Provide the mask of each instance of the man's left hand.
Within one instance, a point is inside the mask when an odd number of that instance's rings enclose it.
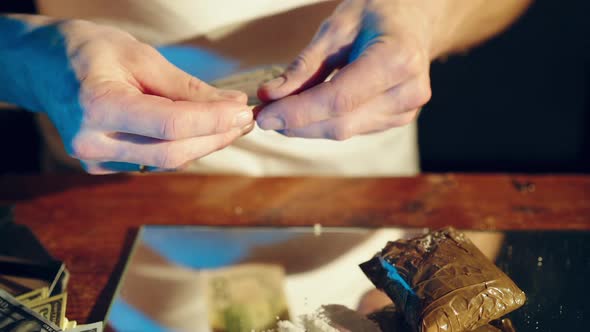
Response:
[[[425,15],[420,1],[396,0],[348,0],[343,2],[323,24],[311,42],[281,76],[261,86],[258,92],[261,101],[272,102],[262,108],[256,120],[262,129],[279,131],[288,136],[342,140],[358,135],[381,131],[405,125],[414,120],[419,110],[431,97],[429,72],[430,60],[431,19]],[[324,81],[335,69],[339,69],[329,81]]]

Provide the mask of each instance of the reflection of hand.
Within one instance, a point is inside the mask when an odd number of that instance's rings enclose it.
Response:
[[[415,118],[419,108],[427,102],[431,96],[429,74],[429,22],[416,1],[392,0],[348,0],[339,6],[331,17],[326,20],[313,40],[281,77],[263,85],[259,91],[260,98],[269,101],[278,100],[262,109],[257,120],[262,129],[282,131],[285,135],[314,138],[346,139],[356,135],[380,131],[407,124]],[[322,82],[334,69],[344,66],[329,82]]]
[[[137,169],[138,164],[173,170],[187,162],[201,157],[226,146],[252,127],[252,113],[246,104],[246,95],[240,92],[218,90],[174,67],[152,47],[138,41],[125,32],[83,21],[65,21],[45,25],[29,31],[21,38],[29,53],[19,53],[27,57],[24,72],[32,74],[30,85],[34,99],[32,108],[45,111],[56,126],[70,155],[80,160],[89,173],[105,173]]]
[[[361,298],[359,302],[357,310],[360,314],[364,315],[368,315],[377,311],[392,303],[391,299],[382,291],[378,289],[371,289],[364,294]]]

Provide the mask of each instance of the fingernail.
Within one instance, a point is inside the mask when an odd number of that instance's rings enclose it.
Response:
[[[243,111],[237,114],[234,119],[233,126],[237,128],[240,128],[245,126],[249,124],[253,121],[253,113],[249,110],[245,111]]]
[[[262,119],[259,123],[259,125],[262,129],[267,130],[280,130],[285,128],[285,124],[283,120],[277,117],[268,117],[270,118]]]
[[[285,77],[281,76],[278,77],[273,79],[267,82],[263,83],[263,85],[262,86],[267,89],[276,89],[283,85],[284,84],[286,80]]]
[[[218,96],[225,99],[238,100],[243,99],[245,98],[245,94],[243,92],[234,90],[218,90]]]
[[[252,121],[251,123],[241,128],[242,136],[247,134],[253,130],[254,128],[255,122]]]

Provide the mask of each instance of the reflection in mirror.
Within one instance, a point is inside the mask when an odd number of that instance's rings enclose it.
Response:
[[[425,233],[422,229],[384,229],[330,228],[321,230],[310,228],[226,228],[149,226],[141,229],[108,315],[109,329],[117,331],[140,330],[145,331],[264,331],[275,328],[280,320],[294,320],[303,315],[309,315],[326,305],[341,305],[363,316],[391,304],[390,298],[375,288],[357,265],[369,259],[384,247],[387,242],[415,237]],[[586,304],[572,295],[559,294],[560,303],[551,303],[549,296],[555,296],[547,282],[560,283],[562,289],[571,289],[582,281],[581,276],[590,272],[587,259],[583,255],[583,250],[588,248],[590,236],[584,233],[522,232],[465,232],[482,252],[512,278],[527,294],[527,304],[510,315],[517,331],[549,331],[563,323],[562,318],[567,318],[571,327],[581,326],[588,319],[583,315]],[[548,250],[549,242],[555,251]]]

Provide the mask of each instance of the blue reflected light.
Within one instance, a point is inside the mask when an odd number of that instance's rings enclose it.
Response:
[[[401,276],[398,272],[395,266],[394,266],[390,263],[381,257],[379,257],[379,260],[382,266],[387,271],[387,276],[391,279],[400,283],[410,294],[414,294],[414,292],[409,285]]]
[[[229,230],[221,231],[194,231],[183,228],[146,227],[142,235],[143,243],[169,261],[186,267],[198,269],[211,268],[218,268],[237,263],[244,258],[256,247],[286,241],[296,235],[282,231],[271,230],[252,232],[233,232]]]
[[[221,56],[209,51],[190,46],[168,45],[157,47],[157,50],[170,62],[182,70],[204,81],[209,82],[227,76],[236,71],[240,67],[238,62]]]
[[[163,332],[168,331],[136,309],[128,304],[118,296],[114,301],[110,310],[109,324],[112,326],[115,331],[120,331],[131,332],[135,331],[140,332]]]

